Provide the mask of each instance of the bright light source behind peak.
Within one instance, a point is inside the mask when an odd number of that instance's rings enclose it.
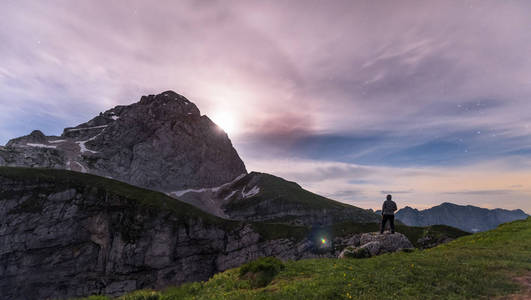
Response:
[[[233,115],[232,114],[225,111],[218,111],[213,114],[212,119],[216,124],[228,134],[234,134],[236,130],[236,123]]]

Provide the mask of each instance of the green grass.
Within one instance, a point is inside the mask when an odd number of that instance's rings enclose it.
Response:
[[[0,167],[0,176],[18,180],[52,184],[49,188],[55,190],[62,189],[75,188],[79,190],[94,188],[135,201],[139,206],[163,210],[169,210],[181,216],[196,216],[201,217],[213,222],[219,222],[218,218],[212,216],[186,203],[173,199],[162,193],[130,185],[123,182],[94,175],[65,170],[37,168],[5,167]]]
[[[494,230],[462,237],[452,242],[427,250],[417,250],[410,253],[399,253],[387,254],[367,259],[315,259],[286,262],[284,269],[279,272],[270,284],[263,288],[253,288],[247,279],[240,278],[240,269],[232,269],[216,275],[207,282],[186,284],[158,292],[148,292],[160,299],[346,299],[486,299],[520,291],[519,287],[511,278],[531,272],[531,218],[506,224]],[[146,299],[144,298],[120,298],[124,299]]]

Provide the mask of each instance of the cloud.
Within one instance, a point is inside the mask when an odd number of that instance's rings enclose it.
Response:
[[[455,195],[505,195],[509,194],[514,193],[514,190],[466,190],[464,191],[458,191],[444,192],[444,194]]]
[[[362,191],[354,190],[341,190],[343,191],[338,191],[333,193],[327,194],[324,196],[334,199],[339,199],[344,200],[348,199],[351,200],[355,200],[361,196],[364,196],[364,193]]]
[[[91,2],[74,4],[64,1],[41,3],[19,1],[1,3],[6,14],[0,34],[2,41],[2,102],[15,104],[23,97],[28,104],[45,104],[39,110],[71,117],[59,119],[64,125],[85,121],[88,117],[115,104],[135,102],[141,95],[173,89],[189,97],[207,114],[221,105],[236,112],[249,133],[244,140],[252,134],[283,137],[311,132],[347,132],[363,135],[369,128],[393,132],[398,135],[425,130],[429,136],[459,129],[492,126],[512,132],[522,132],[515,125],[517,120],[529,120],[526,112],[531,86],[525,79],[531,75],[531,64],[527,54],[529,17],[524,13],[530,4],[522,2],[511,5],[490,1],[468,5],[464,3],[447,3],[429,4],[418,1],[394,3],[367,3],[344,1],[324,4],[313,1],[287,1],[283,3],[182,1],[177,5],[171,1],[160,1],[155,5],[141,1]],[[478,99],[493,99],[498,105],[481,113],[451,113],[460,104],[472,103]],[[79,104],[88,107],[81,114],[77,108]],[[387,11],[393,11],[393,18],[388,17]],[[308,120],[307,124],[297,122],[302,119]]]
[[[380,191],[381,194],[386,194],[384,195],[391,194],[409,194],[414,192],[414,190],[412,189],[408,190],[392,190],[394,191],[384,190]]]

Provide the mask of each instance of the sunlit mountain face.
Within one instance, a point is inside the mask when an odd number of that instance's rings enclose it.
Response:
[[[0,6],[3,13],[0,22],[0,144],[38,128],[48,135],[60,134],[63,128],[76,125],[116,105],[136,103],[139,95],[155,94],[171,89],[189,98],[229,136],[249,170],[271,173],[299,183],[307,189],[334,199],[366,208],[378,208],[387,193],[393,194],[399,207],[427,208],[445,202],[531,211],[531,34],[531,3],[490,1],[431,2],[423,1],[377,2],[353,1],[241,1],[237,2],[193,1],[158,1],[156,5],[145,1],[92,1],[83,3],[64,1],[3,1]]]

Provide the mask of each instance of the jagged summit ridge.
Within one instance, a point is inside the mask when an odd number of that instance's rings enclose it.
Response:
[[[196,105],[181,95],[173,91],[166,91],[157,95],[142,96],[139,102],[129,105],[120,105],[101,113],[89,121],[73,127],[65,128],[61,136],[45,136],[41,131],[34,131],[29,135],[9,141],[4,148],[0,148],[0,165],[57,168],[85,172],[117,179],[136,185],[166,192],[183,189],[213,187],[226,183],[247,172],[243,162],[238,155],[226,133],[224,132],[206,116],[201,114]]]

